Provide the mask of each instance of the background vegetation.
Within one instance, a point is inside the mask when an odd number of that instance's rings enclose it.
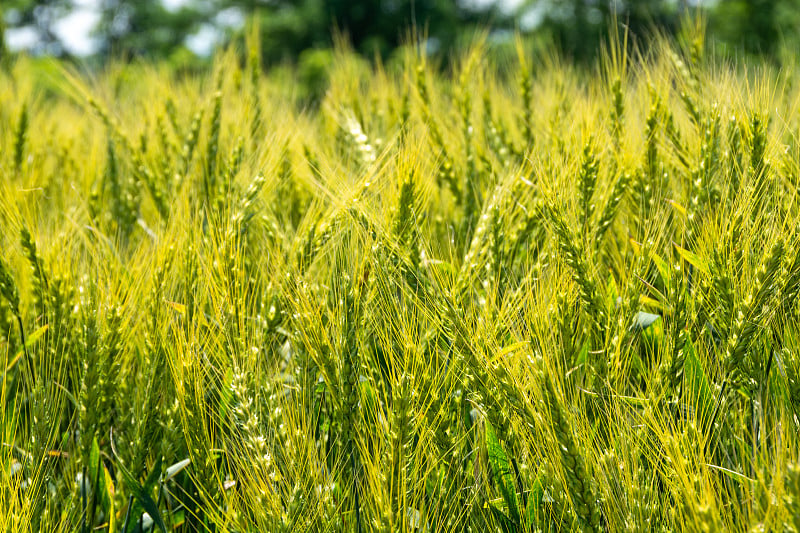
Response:
[[[94,53],[84,60],[97,67],[113,58],[169,58],[175,67],[208,62],[193,55],[186,46],[193,36],[197,42],[242,43],[245,22],[257,20],[264,65],[296,63],[305,50],[332,48],[334,32],[344,33],[355,50],[373,60],[377,55],[386,61],[405,40],[411,27],[423,31],[428,43],[428,52],[448,53],[462,49],[470,42],[476,27],[491,27],[493,43],[508,41],[512,30],[518,30],[533,39],[555,46],[566,58],[588,66],[596,59],[600,43],[608,39],[615,16],[628,29],[630,40],[643,49],[659,34],[676,37],[682,16],[703,16],[708,22],[709,49],[722,56],[761,55],[778,63],[792,60],[783,53],[800,47],[800,3],[796,0],[628,0],[400,0],[388,1],[364,0],[92,0],[5,0],[0,7],[0,28],[30,31],[35,38],[29,45],[33,53],[70,57],[69,35],[77,29],[61,27],[70,15],[89,12],[98,15],[93,29]],[[0,52],[4,34],[0,30]]]
[[[759,62],[745,68],[707,57],[702,24],[686,23],[678,39],[629,55],[624,31],[588,70],[517,42],[514,56],[496,57],[482,38],[443,66],[411,46],[392,64],[370,64],[344,47],[336,52],[324,90],[312,96],[299,91],[290,70],[263,75],[257,26],[242,48],[216,54],[209,75],[181,75],[162,63],[113,62],[91,79],[60,66],[17,57],[0,76],[0,348],[3,379],[0,394],[0,528],[15,531],[561,531],[709,531],[798,530],[800,526],[798,294],[800,284],[798,71]]]

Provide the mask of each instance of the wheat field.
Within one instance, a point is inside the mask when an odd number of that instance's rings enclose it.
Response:
[[[702,25],[687,25],[680,40],[637,50],[623,36],[608,43],[598,64],[580,69],[519,38],[501,53],[482,35],[460,57],[437,61],[409,47],[389,64],[369,63],[341,46],[333,55],[324,92],[309,97],[290,70],[262,71],[256,44],[219,52],[208,72],[178,72],[153,63],[115,63],[93,74],[48,61],[19,58],[0,73],[0,358],[4,372],[0,400],[0,524],[3,531],[437,532],[596,531],[800,531],[800,345],[799,70],[758,63],[721,62],[704,45]]]

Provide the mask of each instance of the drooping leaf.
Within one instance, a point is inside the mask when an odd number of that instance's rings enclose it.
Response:
[[[157,526],[165,533],[167,533],[167,529],[156,504],[144,486],[138,482],[126,468],[114,451],[117,462],[117,467],[122,474],[126,488],[152,519]],[[160,460],[157,465],[158,469],[154,468],[153,471],[160,470]]]
[[[686,215],[686,208],[682,205],[676,201],[671,199],[667,199],[666,202],[674,209],[683,216],[685,217]]]
[[[698,255],[675,244],[674,247],[682,259],[706,275],[710,275],[710,268],[708,262]]]

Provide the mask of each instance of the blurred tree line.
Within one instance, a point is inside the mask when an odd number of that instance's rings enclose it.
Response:
[[[165,3],[161,0],[0,0],[0,56],[8,54],[2,29],[22,29],[36,36],[31,52],[66,57],[71,54],[56,24],[77,9],[92,10],[99,15],[92,33],[95,45],[94,60],[101,62],[110,57],[187,57],[187,39],[219,39],[220,43],[240,38],[244,22],[258,13],[265,64],[296,60],[304,50],[330,48],[334,30],[346,34],[355,49],[367,55],[388,56],[413,26],[425,32],[434,48],[445,52],[478,27],[488,27],[498,30],[520,29],[554,42],[567,57],[580,62],[591,61],[597,54],[598,44],[604,40],[615,16],[639,45],[657,32],[668,35],[677,33],[682,16],[699,11],[705,16],[716,49],[724,54],[761,54],[777,58],[781,49],[800,47],[800,0],[524,0],[520,2],[476,0],[202,0]]]

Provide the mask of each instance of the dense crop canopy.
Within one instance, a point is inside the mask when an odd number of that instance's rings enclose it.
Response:
[[[235,52],[221,53],[208,76],[165,72],[159,65],[115,65],[93,79],[22,58],[0,76],[0,405],[0,529],[11,531],[501,531],[736,531],[800,529],[800,307],[800,167],[798,71],[724,65],[705,58],[698,38],[640,57],[613,43],[594,70],[578,70],[518,44],[516,54],[496,54],[481,40],[451,65],[436,70],[412,50],[385,67],[369,66],[347,51],[338,52],[320,100],[311,99],[279,70],[264,75],[255,47],[241,63]]]

